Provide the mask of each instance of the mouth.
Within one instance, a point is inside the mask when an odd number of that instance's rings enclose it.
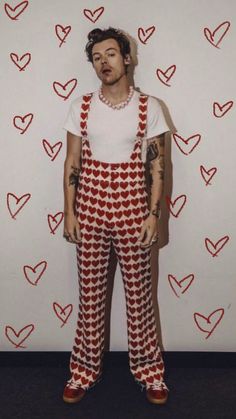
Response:
[[[101,69],[103,70],[101,71],[103,75],[109,75],[110,74],[112,70],[109,68],[103,68],[105,69]]]

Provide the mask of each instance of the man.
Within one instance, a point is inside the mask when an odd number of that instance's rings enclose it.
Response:
[[[127,68],[131,62],[130,45],[126,36],[119,30],[111,28],[106,30],[96,29],[89,33],[86,48],[87,56],[101,82],[99,91],[84,95],[73,101],[64,126],[67,131],[67,154],[64,167],[64,193],[65,197],[64,220],[64,236],[70,243],[76,243],[77,253],[80,298],[77,327],[70,362],[71,377],[67,382],[63,395],[64,402],[76,403],[85,395],[86,391],[101,379],[104,350],[104,328],[107,274],[111,243],[113,244],[120,266],[125,290],[129,356],[129,366],[136,382],[146,389],[147,399],[153,403],[161,404],[166,402],[169,391],[164,381],[164,364],[158,342],[151,291],[151,269],[150,264],[151,246],[158,238],[159,205],[163,187],[164,165],[164,133],[169,130],[157,99],[140,93],[128,84]],[[150,209],[145,179],[145,165],[146,155],[149,161],[151,186]]]

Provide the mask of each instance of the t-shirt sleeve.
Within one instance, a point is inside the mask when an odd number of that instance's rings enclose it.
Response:
[[[149,96],[148,100],[147,119],[147,125],[146,138],[148,139],[162,134],[170,130],[165,119],[161,106],[156,97]]]
[[[72,101],[66,117],[66,118],[64,122],[63,127],[66,131],[68,131],[77,136],[81,137],[80,120],[80,115],[81,103],[82,101],[80,97]]]

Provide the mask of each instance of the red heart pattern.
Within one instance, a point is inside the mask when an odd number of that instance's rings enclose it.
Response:
[[[15,116],[13,119],[13,123],[16,129],[17,128],[20,132],[21,130],[20,134],[24,134],[30,125],[33,119],[33,115],[34,114],[30,113],[23,116]]]
[[[26,67],[27,67],[31,60],[31,55],[30,53],[26,53],[24,54],[20,57],[16,54],[11,52],[10,57],[13,62],[18,68],[20,71],[24,71]]]
[[[202,177],[205,182],[206,185],[211,185],[211,183],[210,183],[212,179],[216,173],[217,172],[217,168],[215,167],[213,167],[207,170],[202,164],[200,167],[200,172]]]
[[[197,326],[201,332],[206,333],[206,337],[204,338],[208,339],[212,334],[222,319],[224,315],[224,308],[219,308],[214,311],[207,317],[199,313],[194,313],[194,320]]]
[[[171,79],[174,74],[176,70],[176,65],[171,65],[170,67],[165,70],[167,71],[160,70],[162,69],[157,69],[156,72],[158,78],[164,85],[169,86],[171,85],[169,84],[168,83],[170,79]]]
[[[17,349],[20,348],[25,348],[27,347],[22,345],[25,340],[29,337],[34,330],[35,328],[34,324],[29,324],[24,327],[18,332],[16,332],[14,328],[11,326],[7,325],[5,328],[5,334],[7,338]]]
[[[201,139],[201,135],[199,134],[195,134],[190,137],[186,139],[175,133],[173,136],[175,142],[180,151],[185,155],[189,155],[193,151],[200,141]]]
[[[17,4],[14,8],[9,5],[10,4],[5,3],[4,6],[5,11],[8,17],[12,20],[19,20],[16,18],[22,14],[27,7],[29,3],[28,1],[22,1],[21,3]]]
[[[205,245],[207,250],[213,257],[218,256],[219,253],[223,248],[229,240],[229,236],[224,236],[215,243],[214,243],[208,238],[205,239]]]
[[[56,315],[62,323],[61,326],[62,327],[66,324],[73,310],[73,305],[71,304],[66,305],[68,306],[62,307],[59,303],[55,302],[53,304],[53,309]]]
[[[70,96],[76,87],[77,85],[77,79],[72,79],[68,81],[64,84],[64,85],[58,82],[53,82],[53,88],[55,92],[57,95],[65,100],[67,100]]]
[[[179,293],[184,294],[188,289],[191,285],[194,279],[194,274],[190,274],[186,276],[180,280],[177,280],[175,276],[171,274],[168,275],[168,280],[171,288],[176,296],[179,297],[180,297]]]
[[[156,26],[152,26],[146,29],[145,29],[141,27],[138,28],[138,37],[141,42],[141,43],[145,45],[150,37],[152,36],[156,28],[154,27]]]
[[[55,232],[61,223],[64,217],[64,213],[63,212],[59,212],[54,215],[48,214],[48,223],[50,231],[53,234],[55,234]]]
[[[50,157],[51,161],[54,161],[57,156],[59,153],[62,147],[62,142],[60,141],[56,143],[53,146],[45,139],[44,138],[42,142],[43,146],[43,147],[47,155]]]
[[[85,9],[83,10],[84,16],[88,19],[93,23],[95,23],[103,13],[104,11],[104,7],[101,7],[93,11],[89,9]]]
[[[226,21],[217,26],[216,29],[212,32],[208,27],[204,28],[204,34],[206,38],[214,47],[219,48],[219,45],[225,36],[228,31],[230,27],[230,22],[228,21]]]
[[[62,25],[58,24],[56,25],[55,26],[55,30],[57,38],[60,40],[59,48],[60,47],[67,41],[65,41],[71,30],[71,26],[70,25],[63,27]]]
[[[213,113],[215,117],[220,118],[224,116],[232,107],[234,103],[233,101],[229,101],[222,105],[221,106],[218,102],[214,102],[213,105]]]
[[[23,268],[24,274],[27,281],[32,285],[37,286],[47,267],[47,262],[45,261],[40,261],[36,266],[32,267],[28,265],[25,265]]]
[[[29,200],[31,198],[31,194],[27,193],[18,198],[17,196],[11,193],[8,193],[7,196],[7,207],[10,214],[13,219],[15,219],[16,215],[20,212]]]
[[[184,207],[186,203],[187,199],[186,195],[179,195],[173,202],[168,195],[166,198],[167,206],[172,215],[176,218],[179,216]]]

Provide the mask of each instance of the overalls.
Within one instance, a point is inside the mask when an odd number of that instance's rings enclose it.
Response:
[[[141,158],[142,140],[146,130],[147,108],[147,96],[140,94],[139,101],[139,120],[137,134],[129,161],[118,163],[106,163],[93,158],[87,134],[87,122],[92,94],[84,95],[81,107],[80,122],[82,134],[82,143],[81,168],[75,204],[77,218],[80,225],[82,241],[77,244],[77,255],[79,282],[79,309],[76,333],[70,361],[71,379],[84,389],[89,389],[99,380],[102,372],[104,349],[105,308],[107,284],[107,276],[111,243],[112,241],[120,267],[125,291],[129,358],[129,366],[136,382],[141,385],[142,389],[164,378],[164,365],[158,341],[152,298],[151,267],[150,263],[151,251],[150,247],[144,248],[137,244],[143,222],[149,214],[145,174],[145,166]]]

